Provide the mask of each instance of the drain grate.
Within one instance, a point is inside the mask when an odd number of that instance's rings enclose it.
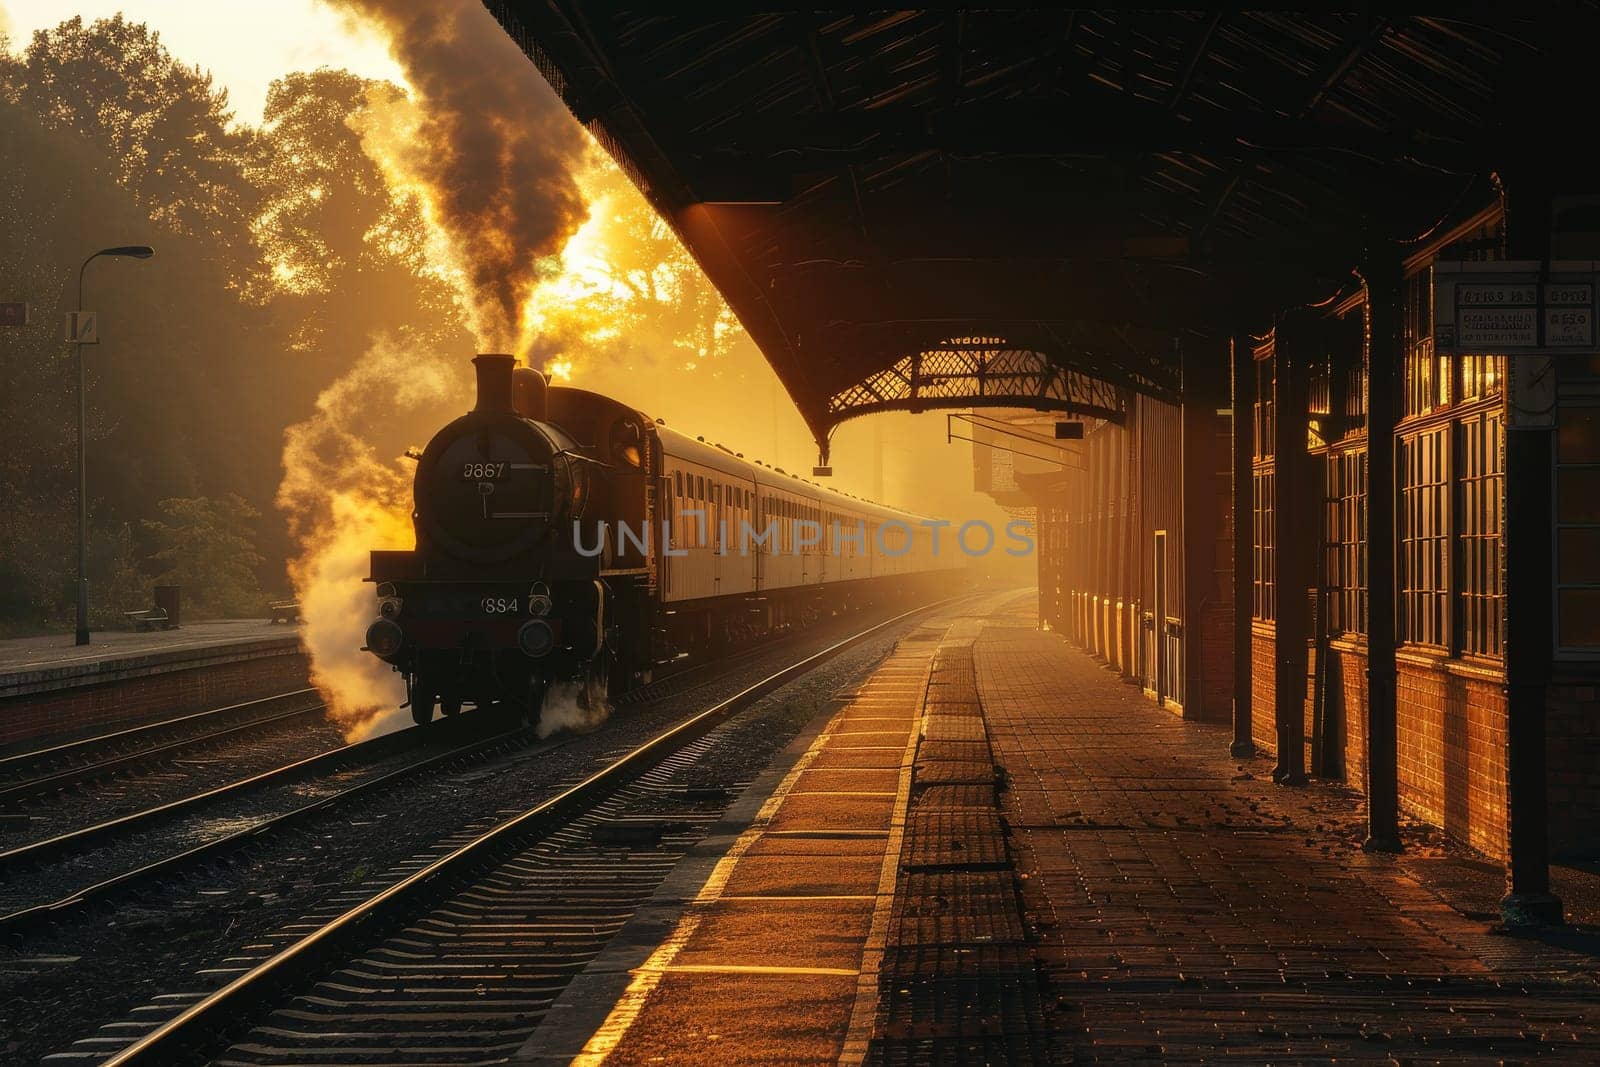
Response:
[[[1025,938],[1012,873],[1008,870],[942,870],[909,872],[902,880],[902,888],[897,896],[887,943],[891,944],[936,944],[944,940],[963,943],[1021,941]]]
[[[992,765],[993,759],[990,747],[986,739],[964,740],[925,738],[920,742],[915,761],[919,766],[924,763],[950,760],[977,761]]]
[[[919,762],[913,768],[913,791],[923,791],[938,786],[963,785],[983,786],[992,795],[998,783],[996,768],[990,759],[972,759],[968,760],[946,760]]]
[[[930,810],[942,808],[994,808],[997,796],[993,780],[992,768],[979,768],[990,771],[990,781],[983,783],[966,781],[949,783],[929,783],[916,790],[914,803],[919,810]]]
[[[983,719],[975,715],[936,714],[927,716],[923,725],[923,735],[926,740],[937,742],[975,742],[987,746],[987,734]]]
[[[933,868],[1010,867],[1005,845],[1003,822],[996,810],[938,809],[923,811],[914,808],[908,815],[900,867],[906,870]]]

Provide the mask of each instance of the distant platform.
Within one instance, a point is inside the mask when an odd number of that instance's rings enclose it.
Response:
[[[72,681],[75,685],[127,676],[131,672],[176,660],[232,659],[255,648],[264,651],[298,647],[298,626],[271,625],[262,619],[198,621],[171,630],[142,632],[126,631],[94,632],[90,645],[76,646],[71,633],[0,641],[0,698],[53,687],[51,681]]]
[[[0,747],[46,737],[70,736],[83,731],[247,700],[306,685],[306,669],[298,628],[255,619],[193,622],[168,631],[96,631],[89,646],[76,646],[71,633],[0,641]]]

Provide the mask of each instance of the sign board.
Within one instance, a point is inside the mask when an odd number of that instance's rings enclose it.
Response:
[[[1084,436],[1085,426],[1084,422],[1058,421],[1054,425],[1054,437],[1058,440],[1082,440]]]
[[[1475,262],[1437,260],[1433,267],[1433,314],[1435,351],[1442,354],[1556,354],[1600,351],[1596,329],[1596,294],[1600,284],[1600,263],[1589,261],[1553,261],[1547,265],[1532,261],[1493,261]]]
[[[24,302],[8,302],[0,304],[0,326],[10,326],[19,327],[28,325],[29,319],[29,305]]]
[[[71,343],[90,344],[98,343],[98,314],[87,310],[66,313],[66,340]]]

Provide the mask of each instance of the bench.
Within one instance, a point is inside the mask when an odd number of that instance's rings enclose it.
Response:
[[[149,609],[129,611],[123,613],[134,625],[136,631],[167,630],[174,627],[166,611],[159,607]]]
[[[269,624],[276,624],[280,623],[293,624],[299,622],[300,617],[299,612],[300,604],[296,601],[275,601],[269,603]]]

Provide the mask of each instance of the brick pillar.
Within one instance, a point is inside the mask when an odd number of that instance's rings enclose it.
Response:
[[[1218,589],[1216,560],[1219,538],[1224,528],[1226,501],[1217,477],[1219,462],[1216,445],[1217,409],[1227,402],[1226,353],[1217,344],[1191,341],[1182,345],[1181,457],[1183,602],[1178,613],[1182,616],[1183,718],[1200,720],[1221,718],[1224,709],[1208,707],[1205,699],[1208,662],[1215,671],[1226,655],[1222,647],[1207,647],[1207,612],[1233,596],[1231,589]]]
[[[1252,731],[1252,697],[1253,535],[1252,465],[1253,453],[1253,408],[1256,371],[1250,334],[1243,332],[1231,339],[1232,421],[1233,606],[1233,739],[1229,753],[1236,758],[1249,758],[1255,753]]]
[[[1552,419],[1521,414],[1539,410],[1535,401],[1517,402],[1538,367],[1529,365],[1529,357],[1509,358],[1507,396],[1511,408],[1506,431],[1504,545],[1506,601],[1507,797],[1508,825],[1507,892],[1500,905],[1506,926],[1560,925],[1564,919],[1561,901],[1549,891],[1545,714],[1553,645],[1552,620]],[[1550,255],[1551,187],[1548,173],[1531,167],[1502,173],[1508,258],[1548,264]]]
[[[1398,830],[1396,706],[1396,505],[1395,426],[1401,413],[1400,376],[1403,365],[1403,266],[1400,252],[1386,240],[1373,240],[1365,252],[1360,270],[1367,292],[1368,368],[1367,402],[1368,492],[1367,502],[1368,616],[1366,743],[1369,825],[1364,848],[1370,851],[1401,852]]]
[[[1275,431],[1276,507],[1273,515],[1277,564],[1277,615],[1275,633],[1275,691],[1274,710],[1278,750],[1274,779],[1282,784],[1299,785],[1306,783],[1304,710],[1306,667],[1306,638],[1310,630],[1306,592],[1309,582],[1305,504],[1307,499],[1308,363],[1304,342],[1304,314],[1282,316],[1275,332]]]

